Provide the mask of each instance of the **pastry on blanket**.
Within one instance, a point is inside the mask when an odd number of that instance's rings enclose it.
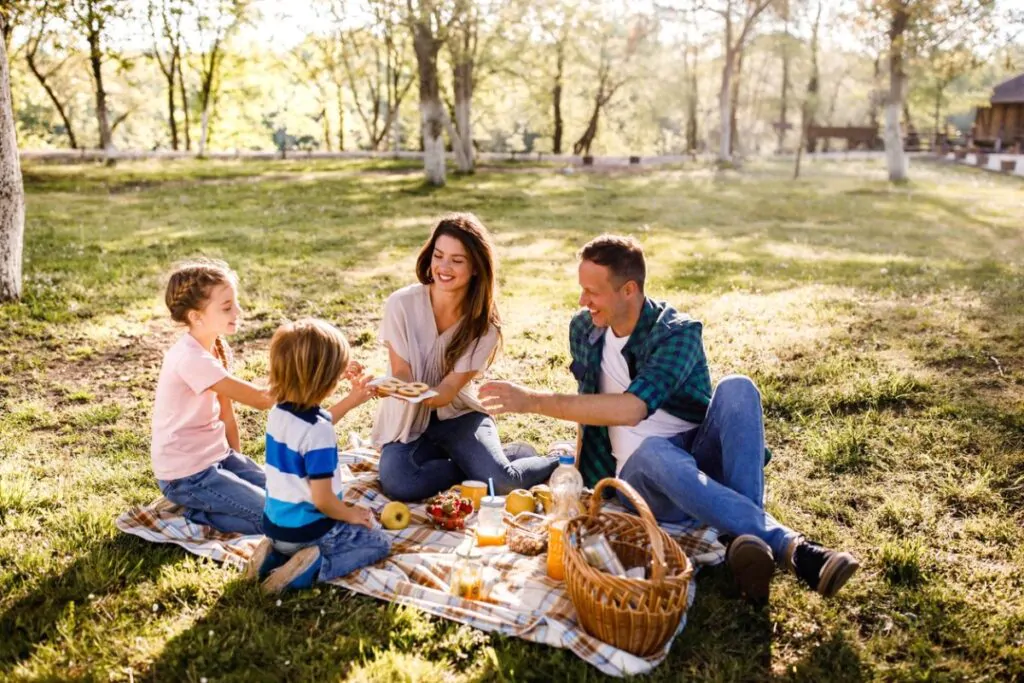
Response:
[[[397,389],[396,393],[402,396],[411,398],[419,396],[429,389],[428,384],[416,382],[418,383],[409,383],[402,386]]]

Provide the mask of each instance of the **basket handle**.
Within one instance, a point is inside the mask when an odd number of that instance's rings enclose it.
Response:
[[[625,481],[617,478],[606,478],[599,481],[595,487],[590,503],[590,516],[595,517],[599,514],[603,499],[604,490],[609,487],[617,490],[625,496],[636,510],[651,543],[653,559],[651,571],[651,579],[655,581],[663,580],[665,569],[665,561],[663,541],[656,521],[647,504],[634,488]]]

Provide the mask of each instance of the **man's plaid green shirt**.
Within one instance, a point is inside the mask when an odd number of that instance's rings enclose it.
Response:
[[[704,420],[712,392],[710,375],[702,340],[702,324],[678,312],[665,303],[645,298],[639,320],[622,351],[629,369],[631,382],[626,390],[645,402],[649,416],[659,409],[698,425]],[[577,380],[579,394],[598,394],[605,329],[595,326],[588,311],[583,310],[575,315],[570,325],[571,371]],[[616,463],[612,450],[607,428],[602,426],[584,426],[579,466],[586,486],[592,487],[602,478],[615,476]]]

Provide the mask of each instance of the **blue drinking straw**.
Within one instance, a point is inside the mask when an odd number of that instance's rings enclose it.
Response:
[[[494,493],[493,478],[489,476],[488,480],[490,495],[491,498],[493,499],[495,495]]]

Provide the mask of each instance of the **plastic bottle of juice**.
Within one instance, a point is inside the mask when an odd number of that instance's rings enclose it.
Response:
[[[552,493],[554,511],[553,520],[549,528],[549,538],[547,560],[547,569],[549,577],[558,580],[564,579],[564,566],[563,559],[565,530],[568,521],[577,515],[580,496],[583,489],[582,477],[575,465],[575,457],[571,454],[564,454],[559,457],[559,466],[552,475],[549,483]]]

